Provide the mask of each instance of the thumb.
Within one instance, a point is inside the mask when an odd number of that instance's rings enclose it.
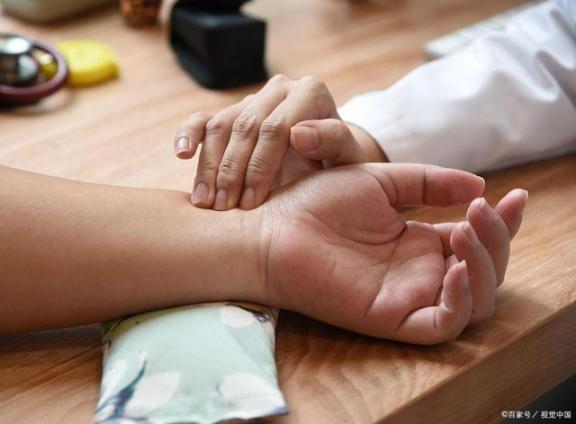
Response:
[[[363,169],[377,179],[392,205],[397,206],[452,206],[469,202],[478,197],[483,193],[485,185],[484,179],[468,172],[431,165],[402,163],[388,164],[371,164],[356,165],[349,168]]]
[[[321,120],[315,120],[303,121],[292,127],[290,135],[290,143],[294,150],[301,156],[305,158],[325,161],[326,167],[358,163],[362,163],[366,161],[364,151],[355,139],[348,127],[344,122],[338,119],[323,119]]]

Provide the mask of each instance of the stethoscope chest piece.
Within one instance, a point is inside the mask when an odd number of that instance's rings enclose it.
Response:
[[[20,37],[5,37],[0,40],[0,68],[2,72],[0,74],[0,84],[19,86],[33,85],[38,77],[39,71],[39,66],[32,56],[32,45],[27,39]]]
[[[0,104],[25,104],[35,102],[56,92],[65,85],[68,77],[68,68],[64,59],[55,49],[43,42],[14,34],[0,33]],[[37,57],[49,55],[56,65],[56,71],[52,74],[45,73]]]

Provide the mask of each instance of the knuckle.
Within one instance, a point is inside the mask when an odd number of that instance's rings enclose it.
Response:
[[[209,157],[200,157],[198,164],[198,173],[201,174],[212,174],[216,173],[218,169],[218,165],[216,161]]]
[[[225,120],[218,117],[214,117],[207,122],[205,132],[209,135],[223,135],[226,130],[227,124]]]
[[[242,114],[234,121],[232,128],[232,133],[235,134],[245,136],[253,134],[257,131],[259,124],[258,120],[254,115]]]
[[[238,165],[233,158],[224,158],[219,167],[219,180],[228,181],[234,178],[240,174],[240,169]]]
[[[210,117],[206,114],[201,112],[191,114],[179,127],[179,130],[184,132],[192,130],[199,126],[203,127]]]
[[[270,117],[265,119],[260,127],[259,133],[262,138],[273,138],[279,136],[287,130],[284,119],[281,117]]]
[[[317,110],[320,115],[324,115],[324,117],[328,117],[336,112],[336,106],[333,97],[325,83],[313,76],[308,76],[300,79],[300,89],[306,92],[310,102],[314,105],[315,110]]]
[[[277,74],[275,75],[268,81],[272,84],[283,84],[289,81],[289,78],[286,76],[282,74]]]
[[[315,91],[322,91],[326,89],[326,87],[325,83],[316,77],[312,76],[305,76],[300,80],[302,84],[306,86],[309,89]]]
[[[210,119],[210,115],[206,113],[202,112],[195,112],[189,116],[188,121],[196,123],[201,122],[205,122]]]
[[[254,156],[250,161],[247,167],[247,179],[249,179],[252,184],[257,184],[265,179],[268,171],[271,167],[271,163],[265,158],[260,156]]]

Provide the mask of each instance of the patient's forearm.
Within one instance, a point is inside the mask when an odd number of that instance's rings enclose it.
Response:
[[[248,212],[235,210],[223,213],[191,207],[188,193],[169,191],[122,188],[75,182],[0,167],[0,333],[23,331],[109,320],[125,314],[174,305],[226,299],[261,301],[263,296],[259,265],[260,258],[257,210]]]

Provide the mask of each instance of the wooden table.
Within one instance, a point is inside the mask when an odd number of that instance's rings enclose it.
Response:
[[[277,354],[281,384],[293,412],[276,422],[305,423],[449,423],[499,422],[501,410],[517,409],[576,371],[576,156],[569,156],[495,173],[487,177],[487,198],[493,202],[512,187],[526,187],[531,193],[523,228],[514,243],[508,278],[498,295],[496,316],[487,323],[467,330],[457,341],[437,347],[418,347],[371,339],[337,329],[295,314],[283,313],[279,326]],[[123,73],[119,80],[95,87],[74,91],[52,100],[50,112],[0,112],[0,164],[43,173],[101,183],[190,190],[195,166],[172,158],[172,135],[178,123],[194,110],[214,111],[237,100],[258,87],[219,92],[201,89],[177,66],[161,28],[137,31],[126,28],[113,7],[103,8],[80,19],[52,26],[33,27],[0,16],[0,29],[29,34],[55,41],[74,38],[95,38],[111,44],[120,57]],[[313,74],[326,81],[340,103],[356,93],[385,87],[422,62],[421,46],[425,41],[519,3],[513,0],[438,0],[432,1],[256,0],[247,9],[269,20],[268,61],[271,72],[297,76]],[[0,423],[89,423],[97,399],[101,362],[98,326],[77,328],[0,338]],[[457,218],[463,209],[410,212],[430,221]]]

